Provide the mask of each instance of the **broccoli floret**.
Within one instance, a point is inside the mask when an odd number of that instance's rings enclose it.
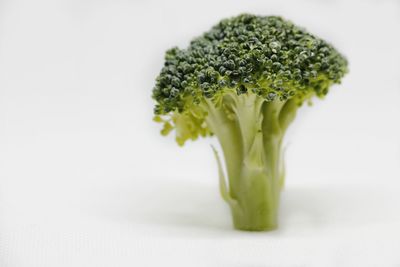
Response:
[[[228,179],[227,185],[217,152],[214,150],[218,163],[220,179],[220,190],[223,198],[228,202],[232,212],[234,228],[252,231],[271,230],[276,228],[280,192],[284,182],[284,167],[282,155],[282,142],[286,129],[293,120],[299,107],[315,96],[323,99],[332,84],[338,83],[347,71],[347,60],[329,44],[279,16],[259,16],[244,14],[232,18],[224,19],[207,32],[192,41],[187,49],[172,48],[165,53],[165,64],[157,78],[153,93],[153,97],[157,103],[155,107],[155,120],[164,124],[162,134],[167,135],[171,130],[175,130],[177,144],[182,145],[189,139],[194,140],[200,137],[215,135],[219,140],[225,160]]]

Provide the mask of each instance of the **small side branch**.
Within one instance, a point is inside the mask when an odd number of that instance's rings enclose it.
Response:
[[[213,150],[217,162],[219,177],[219,186],[221,195],[224,200],[228,202],[231,206],[235,206],[237,205],[237,201],[233,198],[231,196],[228,190],[227,183],[226,185],[226,180],[222,166],[222,164],[217,151],[214,146],[211,146]]]
[[[279,121],[280,127],[282,131],[286,131],[291,122],[293,121],[296,115],[298,107],[299,107],[296,99],[291,99],[287,101],[282,108],[279,114]]]

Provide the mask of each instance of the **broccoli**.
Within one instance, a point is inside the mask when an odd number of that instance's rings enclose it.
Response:
[[[277,227],[279,200],[285,174],[282,153],[282,141],[288,127],[296,116],[296,112],[301,105],[315,96],[321,98],[325,96],[332,84],[339,83],[347,70],[347,60],[329,44],[279,16],[257,16],[249,14],[242,15],[222,20],[209,31],[191,41],[187,49],[172,48],[166,52],[164,66],[156,80],[152,96],[156,102],[154,120],[163,123],[162,135],[166,135],[174,129],[177,143],[182,146],[188,139],[195,140],[200,136],[216,136],[222,149],[228,178],[225,178],[221,162],[215,149],[214,152],[218,163],[221,195],[230,206],[234,227],[241,230],[256,231],[271,230]]]

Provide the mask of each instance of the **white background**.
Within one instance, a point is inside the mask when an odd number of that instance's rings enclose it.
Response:
[[[130,1],[116,0],[36,1],[0,0],[0,267],[206,266],[253,267],[292,266],[400,266],[400,1],[232,1],[205,0],[199,1]],[[287,135],[287,186],[283,193],[279,230],[267,233],[246,233],[232,230],[229,210],[218,194],[217,169],[210,146],[215,140],[202,140],[187,143],[184,148],[177,147],[172,136],[165,138],[159,135],[160,126],[152,122],[153,102],[150,97],[155,78],[163,63],[164,51],[173,46],[186,47],[191,38],[207,30],[222,18],[243,12],[282,15],[332,43],[347,57],[350,63],[350,72],[339,86],[335,86],[324,101],[315,101],[312,107],[304,106]]]

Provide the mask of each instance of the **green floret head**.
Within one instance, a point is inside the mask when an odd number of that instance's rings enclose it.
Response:
[[[251,93],[263,98],[267,101],[284,100],[295,98],[299,105],[304,101],[314,96],[321,97],[327,94],[330,86],[335,83],[340,83],[341,78],[347,71],[347,60],[328,43],[286,20],[277,16],[258,16],[248,14],[244,14],[231,18],[222,20],[209,31],[192,41],[187,49],[172,48],[165,53],[165,64],[157,78],[152,97],[158,102],[155,108],[155,115],[170,115],[170,121],[157,117],[156,120],[163,121],[165,125],[163,132],[167,133],[169,129],[177,128],[177,140],[180,145],[187,139],[196,139],[199,135],[204,136],[212,133],[204,123],[203,112],[199,105],[207,99],[212,99],[215,103],[224,94],[234,92],[238,95]],[[175,121],[178,114],[188,114],[192,117],[180,127]]]

